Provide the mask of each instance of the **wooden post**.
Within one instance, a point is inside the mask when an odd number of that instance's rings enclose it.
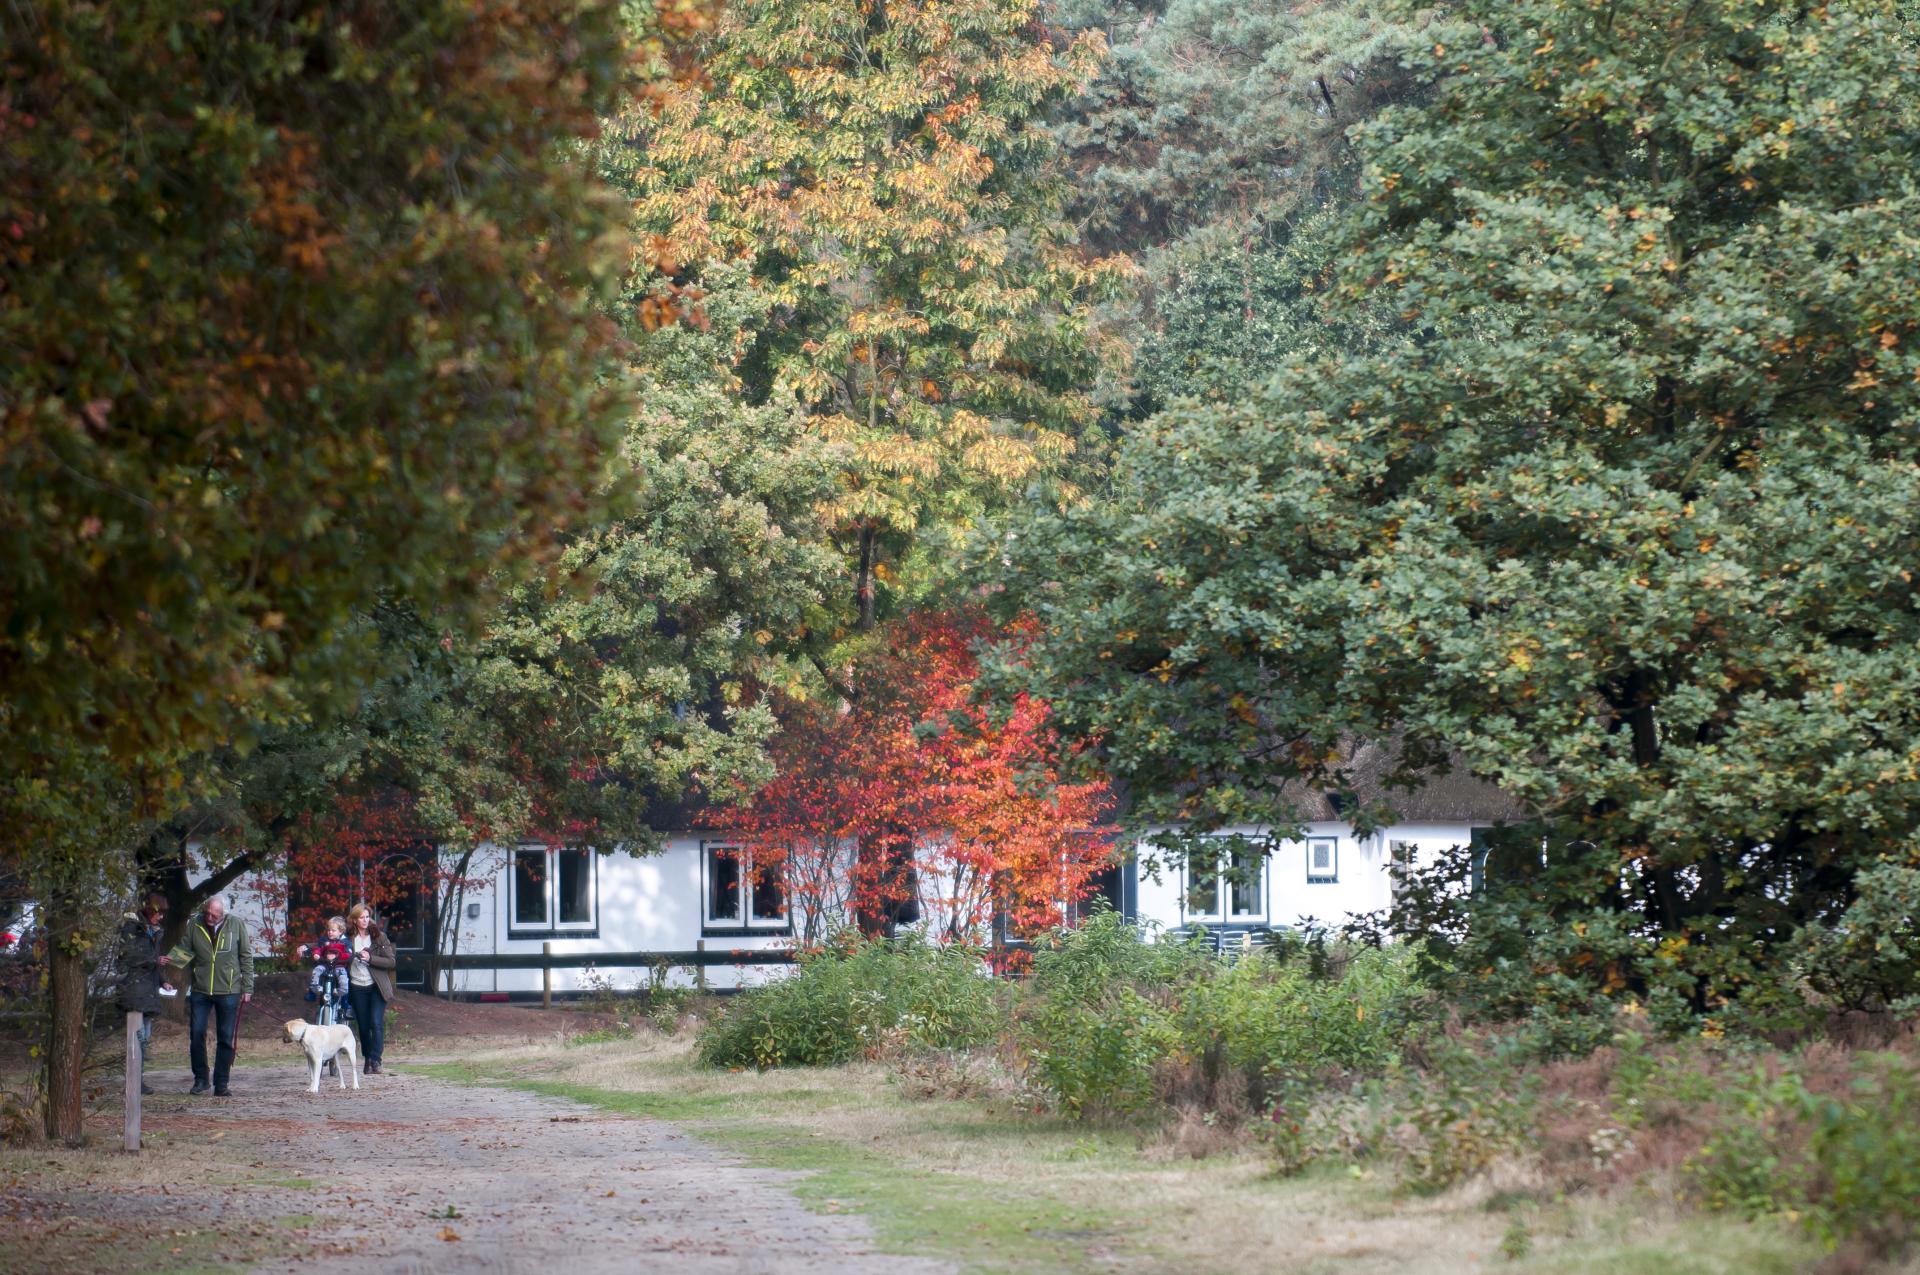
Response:
[[[542,945],[543,965],[542,969],[543,981],[542,1006],[543,1010],[551,1008],[552,981],[552,967],[551,963],[552,941],[544,941]]]
[[[142,1050],[139,1035],[144,1015],[139,1011],[129,1011],[126,1016],[126,1069],[124,1107],[124,1151],[137,1152],[141,1149],[141,1124]]]
[[[707,978],[706,965],[702,962],[695,965],[695,980],[697,990],[704,993],[707,989]],[[705,939],[697,939],[696,944],[696,951],[704,953],[706,946]]]

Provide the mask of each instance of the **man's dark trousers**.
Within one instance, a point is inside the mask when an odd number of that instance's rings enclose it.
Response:
[[[216,1090],[226,1090],[236,1052],[235,1037],[240,999],[238,994],[210,996],[195,990],[190,993],[190,1058],[196,1085],[204,1085],[209,1081],[205,1037],[209,1016],[214,1017],[217,1037],[212,1082]]]

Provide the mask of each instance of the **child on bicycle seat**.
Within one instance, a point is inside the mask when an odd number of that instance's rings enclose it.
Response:
[[[314,943],[301,945],[297,950],[298,957],[315,961],[306,996],[307,1001],[317,1000],[326,980],[330,975],[335,981],[335,989],[340,999],[344,1000],[348,994],[349,970],[352,954],[345,938],[346,923],[343,917],[335,916],[326,920],[324,937]]]

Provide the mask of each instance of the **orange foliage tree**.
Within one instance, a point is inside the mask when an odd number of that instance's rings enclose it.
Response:
[[[780,776],[743,804],[712,811],[713,821],[737,847],[745,872],[780,877],[801,944],[817,944],[835,927],[853,921],[871,933],[892,922],[922,919],[929,934],[942,942],[978,941],[997,918],[1018,932],[1061,920],[1091,891],[1095,877],[1112,859],[1107,782],[1065,782],[1061,766],[1069,757],[1043,701],[1020,695],[1002,716],[974,702],[975,643],[996,633],[984,616],[969,609],[917,615],[893,625],[853,672],[861,693],[854,702],[786,704],[786,728],[774,748]]]

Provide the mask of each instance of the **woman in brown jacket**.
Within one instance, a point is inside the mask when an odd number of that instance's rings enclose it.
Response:
[[[348,942],[354,954],[349,969],[349,998],[359,1040],[365,1074],[380,1074],[384,1042],[384,1022],[387,1006],[394,996],[393,973],[397,966],[394,948],[368,907],[362,902],[348,911]]]

